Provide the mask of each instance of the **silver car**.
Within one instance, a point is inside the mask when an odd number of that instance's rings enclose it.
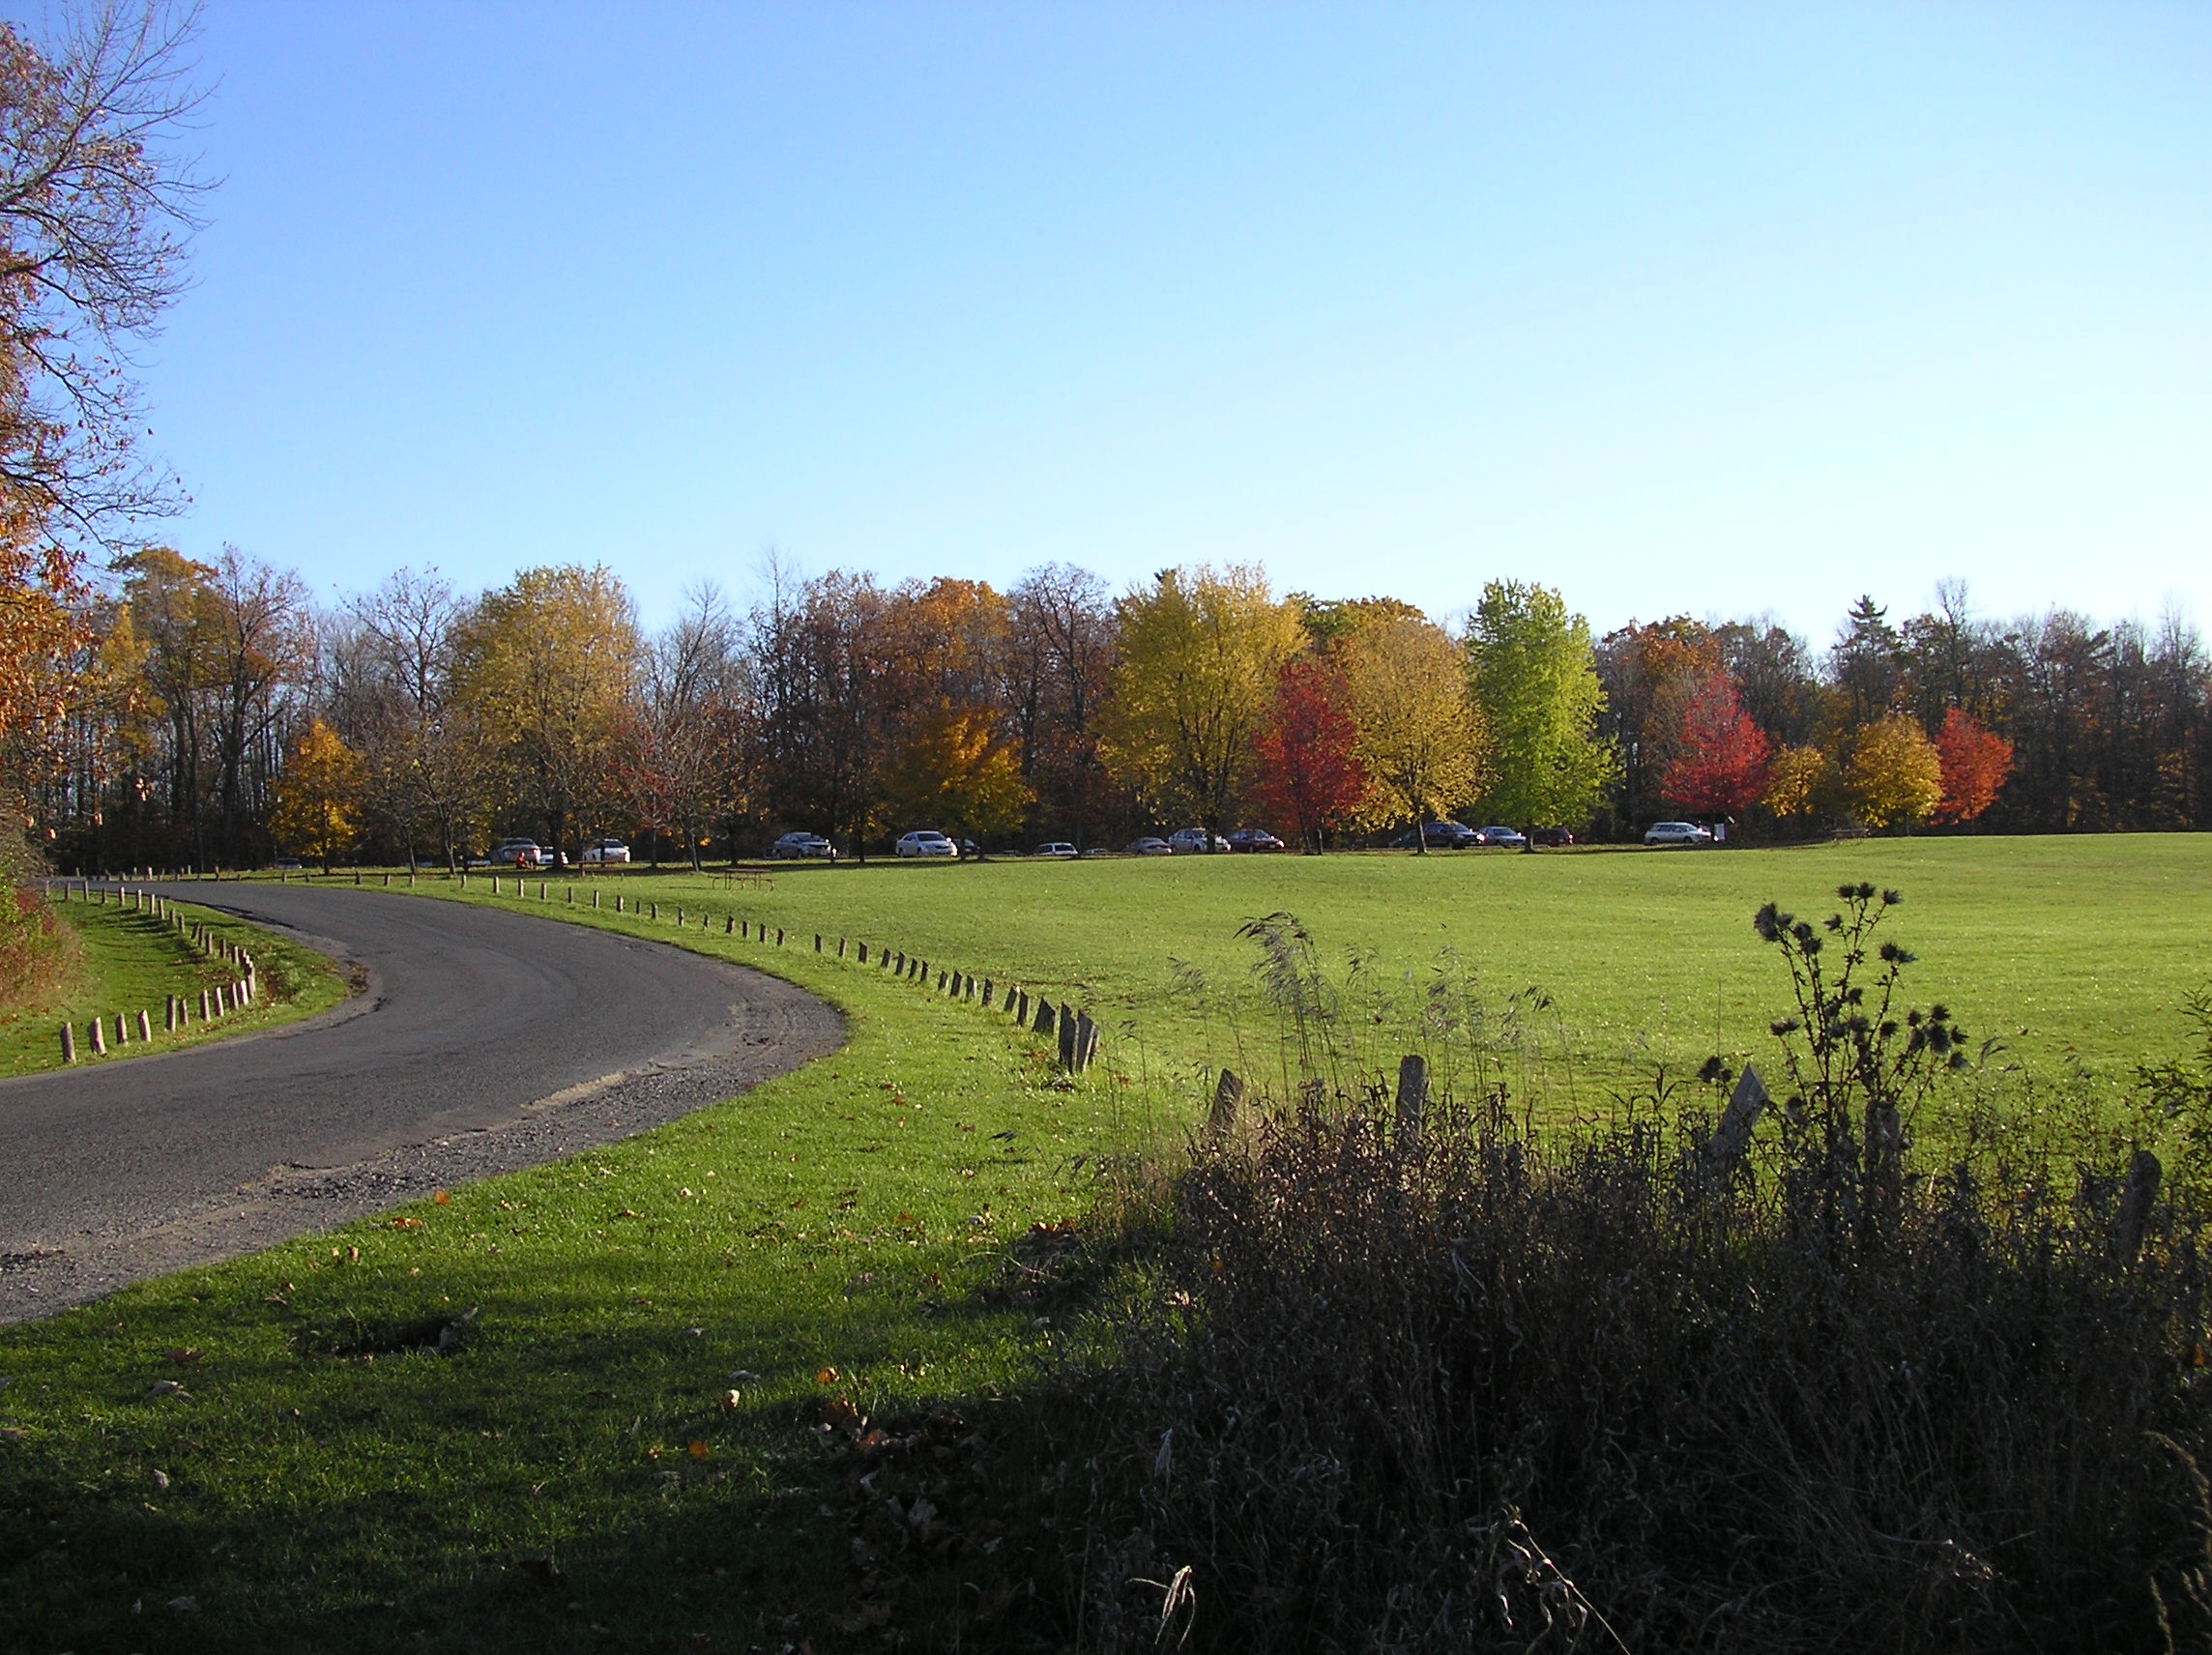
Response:
[[[1674,821],[1656,823],[1649,828],[1644,836],[1645,846],[1681,846],[1694,847],[1711,844],[1713,836],[1708,828],[1687,822]]]
[[[957,857],[958,849],[954,842],[942,832],[935,830],[917,830],[906,833],[895,844],[895,854],[902,857]]]

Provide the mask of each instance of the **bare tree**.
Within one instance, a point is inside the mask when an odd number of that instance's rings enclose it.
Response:
[[[44,46],[12,25],[0,24],[0,483],[17,530],[47,535],[50,558],[73,560],[85,544],[113,545],[131,521],[173,508],[177,498],[166,474],[139,459],[134,439],[143,428],[131,352],[184,287],[184,243],[198,223],[195,202],[208,186],[171,146],[201,102],[189,80],[197,12],[104,0],[75,13]]]

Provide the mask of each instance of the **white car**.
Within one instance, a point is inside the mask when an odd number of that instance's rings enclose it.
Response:
[[[587,865],[627,864],[630,860],[630,852],[626,843],[610,838],[603,838],[589,842],[581,852],[581,861]]]
[[[958,849],[954,842],[943,833],[935,830],[917,830],[906,833],[895,844],[896,855],[902,857],[957,857]]]
[[[494,866],[511,866],[519,868],[539,868],[551,862],[552,857],[535,842],[528,840],[508,840],[491,852],[490,860]]]
[[[1675,821],[1656,823],[1649,828],[1644,836],[1645,846],[1688,846],[1693,847],[1711,844],[1713,837],[1709,829],[1692,823]]]
[[[1208,849],[1208,836],[1203,828],[1193,827],[1178,830],[1170,836],[1169,842],[1172,853],[1178,855],[1206,853]],[[1226,839],[1216,836],[1211,841],[1211,851],[1225,853],[1231,849]]]
[[[1033,854],[1036,857],[1062,859],[1076,858],[1079,854],[1070,842],[1053,841],[1038,845]]]
[[[830,841],[820,835],[804,831],[794,831],[783,835],[771,847],[770,856],[775,859],[802,859],[811,858],[836,860],[836,854]]]

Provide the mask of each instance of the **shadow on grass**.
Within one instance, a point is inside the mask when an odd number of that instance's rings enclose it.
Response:
[[[20,1332],[0,1368],[38,1373],[1,1397],[16,1439],[0,1442],[0,1647],[33,1650],[750,1648],[880,1646],[887,1620],[869,1617],[854,1573],[849,1419],[993,1413],[1031,1363],[1035,1336],[1026,1308],[975,1293],[940,1299],[957,1253],[921,1250],[894,1273],[875,1263],[830,1307],[797,1307],[756,1269],[730,1293],[708,1267],[686,1292],[624,1292],[620,1258],[378,1278],[334,1263],[292,1292],[260,1271],[180,1277]],[[211,1321],[232,1332],[221,1350],[172,1343],[206,1336]],[[791,1270],[829,1267],[831,1260],[790,1258]]]

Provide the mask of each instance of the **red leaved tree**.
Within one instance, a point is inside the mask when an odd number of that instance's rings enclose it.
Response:
[[[1688,813],[1728,817],[1741,813],[1761,797],[1768,781],[1769,742],[1745,711],[1735,683],[1725,672],[1710,673],[1684,709],[1677,755],[1661,777],[1661,795]]]
[[[1328,661],[1301,657],[1286,664],[1278,677],[1275,699],[1266,726],[1253,740],[1262,772],[1252,791],[1255,803],[1277,820],[1294,825],[1307,851],[1319,854],[1324,829],[1349,820],[1368,791],[1368,777],[1353,749],[1358,732],[1348,709],[1348,693],[1343,674]]]
[[[2013,743],[1990,731],[1961,708],[1950,708],[1935,740],[1941,769],[1942,799],[1929,819],[1936,824],[1962,824],[1977,818],[1993,804],[2010,770],[2014,755]]]

